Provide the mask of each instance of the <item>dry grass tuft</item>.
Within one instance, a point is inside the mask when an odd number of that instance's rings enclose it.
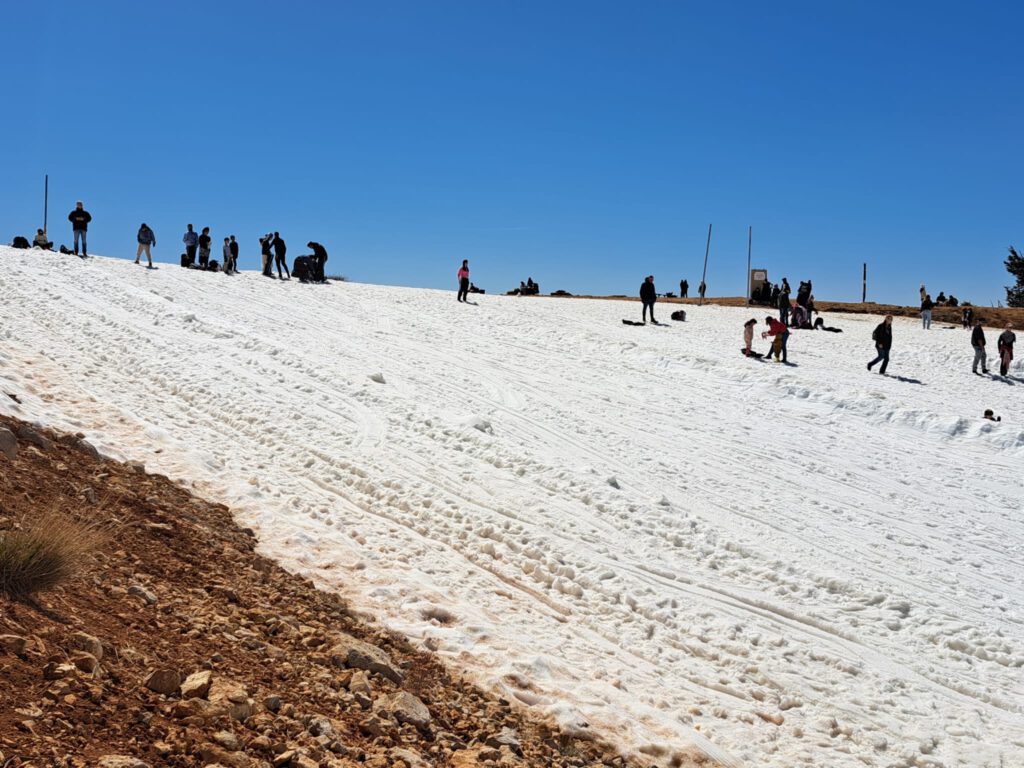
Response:
[[[79,522],[67,514],[55,508],[22,520],[17,529],[0,533],[0,592],[13,600],[29,600],[36,594],[50,589],[74,576],[107,536],[97,527]]]

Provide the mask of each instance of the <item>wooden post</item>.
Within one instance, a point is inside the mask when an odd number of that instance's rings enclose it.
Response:
[[[44,225],[43,230],[48,234],[47,224],[48,216],[48,173],[44,177]]]
[[[712,231],[712,224],[709,224],[709,226],[703,272],[702,274],[701,285],[706,287],[706,271],[709,254]],[[698,290],[700,294],[699,306],[702,306],[704,297],[703,295],[705,291],[701,290],[699,285]]]
[[[751,287],[751,262],[752,240],[752,226],[748,226],[748,252],[747,279],[746,306],[750,307],[752,285]]]
[[[866,303],[866,292],[867,270],[867,266],[866,261],[863,265],[862,290],[862,303]]]

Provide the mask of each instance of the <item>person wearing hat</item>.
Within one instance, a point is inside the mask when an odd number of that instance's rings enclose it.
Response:
[[[72,224],[73,228],[74,248],[74,254],[79,255],[79,241],[81,239],[82,257],[88,257],[87,250],[86,236],[88,225],[91,221],[91,215],[84,209],[82,201],[77,201],[75,209],[69,214],[68,219]]]
[[[53,250],[53,243],[49,241],[46,233],[44,229],[38,227],[37,233],[33,241],[33,245],[44,250]]]
[[[138,245],[135,264],[139,264],[141,255],[145,253],[147,257],[148,265],[152,269],[151,248],[156,246],[155,235],[151,228],[150,229],[146,223],[142,223],[137,234],[137,239]]]

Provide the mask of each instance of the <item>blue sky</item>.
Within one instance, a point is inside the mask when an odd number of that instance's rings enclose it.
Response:
[[[6,4],[0,141],[5,181],[0,187],[0,241],[41,225],[42,174],[50,173],[50,231],[58,243],[71,241],[66,215],[80,198],[91,212],[90,251],[134,258],[135,231],[142,220],[157,231],[156,259],[176,262],[186,222],[240,237],[243,269],[258,263],[258,235],[277,229],[297,256],[310,238],[327,245],[330,270],[360,281],[453,288],[459,261],[470,258],[474,282],[497,293],[532,275],[546,290],[634,294],[645,274],[654,273],[661,292],[700,279],[707,224],[715,223],[708,280],[711,295],[740,295],[745,285],[747,225],[754,227],[754,265],[768,268],[771,278],[814,279],[818,298],[859,299],[861,262],[869,263],[869,300],[913,302],[920,282],[981,304],[1000,300],[1009,277],[1001,265],[1008,245],[1024,246],[1024,89],[1021,82],[1024,11],[1019,3],[877,2],[549,2],[38,3]]]

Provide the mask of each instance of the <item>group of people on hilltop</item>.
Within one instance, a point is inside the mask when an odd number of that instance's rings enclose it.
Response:
[[[681,280],[679,285],[680,289],[680,298],[688,298],[689,283],[685,278]],[[704,298],[706,291],[706,283],[702,280],[698,287],[698,294],[701,299]]]
[[[961,301],[951,294],[947,297],[945,293],[940,291],[934,301],[933,306],[939,306],[956,307],[961,305]],[[919,290],[920,299],[923,303],[927,298],[931,299],[927,291],[924,283],[922,283]]]
[[[325,282],[324,268],[329,256],[323,245],[313,241],[306,243],[313,253],[296,258],[293,270],[289,271],[286,259],[287,248],[278,231],[260,238],[261,251],[264,256],[262,274],[272,278],[272,267],[276,261],[279,278],[288,279],[293,275],[305,282]],[[190,268],[215,271],[221,270],[226,274],[236,274],[239,246],[235,235],[224,237],[221,264],[211,258],[212,240],[209,226],[197,232],[190,222],[182,239],[186,251],[181,257],[181,266]],[[68,216],[73,231],[73,250],[62,245],[59,252],[88,258],[87,233],[92,217],[81,201],[77,201],[75,207]],[[148,268],[153,268],[152,250],[157,244],[155,233],[148,224],[142,222],[137,233],[137,247],[134,264],[140,264],[142,255],[146,256]],[[53,250],[53,245],[44,228],[39,228],[31,245],[44,250]],[[24,247],[30,247],[26,240]],[[25,238],[14,238],[19,241]]]
[[[867,364],[867,369],[871,370],[874,365],[880,362],[879,373],[884,374],[886,370],[892,345],[892,315],[886,315],[883,321],[875,329],[872,335],[877,353],[876,357]],[[972,372],[976,375],[988,374],[987,344],[982,321],[979,317],[975,322],[971,337],[971,343],[974,353]],[[1016,339],[1012,323],[1007,322],[997,341],[997,348],[1000,364],[1000,376],[1007,376],[1013,357],[1013,352]],[[982,370],[980,374],[977,369],[980,363]]]

